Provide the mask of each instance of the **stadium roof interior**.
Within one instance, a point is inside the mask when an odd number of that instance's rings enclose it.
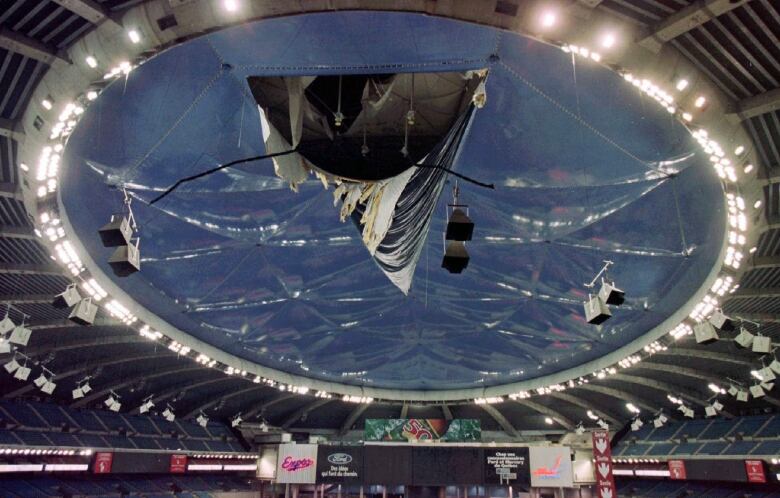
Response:
[[[722,391],[754,387],[775,353],[737,347],[739,328],[777,343],[780,319],[780,9],[774,1],[600,0],[559,1],[464,0],[241,2],[234,12],[206,0],[0,0],[0,310],[32,330],[28,343],[0,353],[1,364],[15,359],[34,368],[29,382],[3,373],[0,391],[4,399],[35,399],[77,407],[100,407],[111,392],[132,412],[151,396],[158,408],[170,403],[181,420],[200,414],[227,421],[236,415],[293,432],[345,433],[367,418],[478,418],[487,432],[554,436],[599,419],[621,428],[636,414],[626,407],[683,420],[670,395],[703,415],[717,395],[726,417],[777,411],[777,391],[742,401]],[[129,200],[140,241],[141,270],[126,277],[107,264],[116,247],[105,247],[97,231],[115,215],[127,215]],[[467,268],[452,274],[441,267],[451,204],[465,204],[474,227]],[[583,306],[606,263],[608,279],[625,292],[625,299],[600,326],[586,322]],[[51,304],[71,284],[99,308],[91,326],[69,320],[73,309]],[[738,325],[707,345],[698,342],[692,329],[719,308]],[[235,160],[291,149],[294,153],[230,167],[188,183],[152,202],[178,180]],[[382,163],[381,194],[349,168],[363,161]],[[43,371],[59,386],[48,395],[30,381]],[[345,209],[350,194],[337,185],[353,186],[364,205]],[[87,377],[93,390],[77,400],[70,393]],[[336,125],[333,102],[341,103],[343,81],[345,122]],[[407,168],[434,157],[437,167]],[[396,215],[408,204],[409,218]]]

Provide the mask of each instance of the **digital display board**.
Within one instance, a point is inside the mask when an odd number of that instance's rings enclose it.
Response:
[[[531,485],[535,487],[573,487],[573,476],[570,449],[569,447],[561,446],[538,447],[534,446],[529,448],[529,458],[531,469]]]
[[[527,447],[503,447],[499,448],[484,448],[483,453],[484,479],[484,484],[509,485],[518,485],[522,487],[528,487],[530,483],[529,450]]]
[[[330,446],[322,445],[318,447],[316,481],[318,483],[351,484],[362,483],[364,476],[363,446]]]
[[[440,485],[481,484],[483,480],[481,449],[474,447],[429,447],[421,446],[412,448],[412,469],[413,477],[412,484],[421,486],[432,485]]]
[[[686,479],[691,480],[708,480],[738,482],[747,482],[747,476],[744,461],[740,460],[685,460]]]
[[[111,469],[111,473],[169,473],[171,465],[171,457],[169,454],[153,453],[140,453],[118,452],[114,454]]]
[[[400,446],[368,445],[364,447],[364,469],[365,477],[364,482],[372,484],[409,484],[413,482],[412,465],[412,448],[407,446]]]

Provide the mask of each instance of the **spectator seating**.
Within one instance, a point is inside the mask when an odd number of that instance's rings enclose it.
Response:
[[[616,483],[618,490],[618,495],[622,498],[668,498],[679,497],[712,498],[780,498],[780,492],[774,491],[768,486],[751,486],[747,489],[744,484],[736,483],[693,482],[643,479],[617,479]]]
[[[252,490],[252,484],[248,479],[232,476],[205,476],[198,476],[120,477],[110,476],[102,477],[96,476],[87,478],[81,477],[61,478],[38,476],[34,478],[0,478],[0,487],[3,491],[3,498],[31,498],[68,496],[91,497],[126,497],[130,498],[173,497],[210,497],[223,492],[247,492]]]
[[[211,421],[206,428],[186,420],[169,421],[158,416],[133,415],[97,410],[82,411],[52,404],[9,400],[1,400],[0,405],[0,445],[59,447],[85,447],[93,449],[130,449],[217,452],[242,452],[246,450],[231,430],[223,424]]]
[[[671,421],[662,427],[656,428],[650,424],[645,424],[640,430],[626,433],[613,450],[613,455],[617,457],[662,457],[669,456],[680,457],[721,455],[738,457],[742,456],[769,457],[780,457],[780,415],[761,415],[726,419],[721,418],[683,421]]]

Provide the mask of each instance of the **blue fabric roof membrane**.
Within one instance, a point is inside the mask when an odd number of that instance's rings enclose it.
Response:
[[[716,262],[723,241],[725,216],[721,186],[688,131],[663,109],[606,68],[531,39],[485,27],[412,14],[341,12],[258,21],[204,36],[165,51],[108,87],[86,112],[65,149],[62,202],[81,241],[106,274],[141,304],[177,328],[247,360],[293,373],[345,383],[418,390],[488,386],[543,376],[596,359],[639,337],[660,324],[691,298]],[[267,160],[230,168],[183,186],[153,206],[144,204],[179,179],[236,159],[265,153],[259,113],[245,80],[251,76],[467,71],[488,67],[486,106],[476,109],[453,166],[455,171],[497,186],[494,192],[461,183],[461,197],[476,225],[469,267],[459,276],[440,269],[449,185],[438,200],[408,297],[392,284],[369,255],[354,224],[340,222],[332,191],[312,177],[292,192]],[[133,208],[141,230],[142,271],[127,278],[114,278],[106,263],[111,250],[101,246],[97,231],[122,204],[117,186],[126,186],[137,199]],[[586,324],[583,317],[584,283],[591,280],[607,258],[615,263],[610,274],[628,298],[601,327]]]

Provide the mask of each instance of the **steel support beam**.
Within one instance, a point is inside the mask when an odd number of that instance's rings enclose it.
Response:
[[[453,415],[449,407],[446,403],[441,405],[442,412],[445,419],[445,420],[450,421],[453,419]]]
[[[123,381],[101,389],[94,391],[89,395],[74,402],[70,406],[73,408],[83,407],[106,396],[112,391],[116,392],[137,382],[142,379],[148,380],[171,375],[184,374],[205,368],[206,367],[188,362],[188,366],[183,367],[179,366],[175,368],[151,373],[144,372],[139,375],[127,378]]]
[[[38,238],[33,232],[32,230],[25,227],[20,227],[0,226],[0,238],[14,239],[37,240]],[[0,190],[0,197],[4,197],[13,198],[22,201],[22,194],[20,190],[17,194],[6,195]]]
[[[269,401],[264,402],[256,405],[251,409],[245,413],[243,419],[248,420],[253,417],[259,413],[261,413],[266,409],[278,403],[280,403],[294,397],[300,396],[301,395],[290,393],[286,393],[288,394],[283,394]]]
[[[773,298],[780,297],[780,288],[745,288],[741,287],[728,296],[728,300],[756,298]]]
[[[685,388],[648,378],[619,373],[609,377],[610,380],[613,380],[646,387],[667,393],[675,393],[688,401],[703,407],[709,406],[710,403],[706,400],[686,392]],[[724,410],[721,412],[725,417],[733,418],[732,414]]]
[[[252,385],[248,387],[232,392],[222,397],[218,397],[196,408],[186,415],[185,418],[191,417],[201,411],[206,411],[219,404],[233,398],[246,395],[269,387],[261,384],[252,383]]]
[[[403,419],[407,418],[409,406],[408,404],[404,403],[402,406],[399,419]]]
[[[699,0],[673,14],[651,28],[651,32],[637,42],[639,44],[655,53],[659,53],[663,44],[694,29],[702,24],[746,3],[746,1],[718,0]]]
[[[297,410],[282,423],[280,427],[285,430],[289,429],[290,427],[304,416],[313,411],[333,401],[333,398],[321,398],[309,403]]]
[[[48,329],[62,329],[78,327],[86,327],[66,319],[62,319],[56,320],[46,319],[44,320],[32,320],[27,323],[28,327],[35,330]],[[118,319],[107,317],[97,317],[94,322],[90,327],[115,326],[125,326]],[[137,340],[126,339],[121,342],[140,342],[145,341],[152,342],[139,337],[138,335]],[[95,341],[95,345],[100,344]],[[66,344],[62,347],[68,347]]]
[[[100,24],[103,22],[109,22],[121,28],[121,24],[111,16],[108,10],[94,0],[51,0],[61,6],[96,25]]]
[[[764,93],[751,97],[742,100],[737,103],[732,111],[726,113],[726,118],[733,122],[739,122],[764,114],[780,110],[780,89],[774,89]]]
[[[167,389],[161,393],[155,394],[151,400],[156,405],[177,394],[187,392],[191,390],[230,380],[237,380],[238,378],[229,376],[225,376],[219,375],[219,376],[206,379],[184,385],[180,384]],[[190,418],[199,412],[199,409],[196,409],[179,418],[185,419]]]
[[[26,57],[51,65],[57,62],[69,64],[71,63],[66,57],[50,47],[20,33],[4,28],[0,28],[0,47],[11,52],[18,53]]]
[[[748,259],[746,267],[747,270],[752,270],[774,268],[780,266],[780,256],[757,256]]]
[[[0,262],[0,274],[33,274],[42,275],[63,276],[67,276],[66,272],[63,269],[51,264],[38,264],[16,263]]]
[[[366,403],[356,406],[344,420],[341,425],[337,435],[341,436],[345,435],[355,423],[366,410],[369,406],[369,404]]]
[[[25,135],[23,128],[19,122],[4,118],[0,118],[0,135],[11,139],[20,142],[24,141]]]
[[[551,392],[548,396],[562,400],[579,407],[587,411],[591,411],[600,418],[606,421],[611,425],[618,426],[622,424],[618,419],[612,416],[574,395],[569,392]]]
[[[47,294],[21,294],[17,295],[0,295],[0,304],[28,304],[51,303],[54,297],[53,295]]]
[[[734,356],[734,355],[722,353],[714,351],[709,351],[702,348],[698,349],[679,348],[675,347],[656,352],[656,356],[694,357],[700,359],[704,359],[741,366],[751,366],[754,364],[751,361]]]
[[[551,408],[538,402],[527,399],[517,400],[516,403],[527,407],[541,414],[551,418],[554,421],[566,429],[571,431],[575,428],[575,424],[570,420]]]
[[[519,437],[519,433],[517,431],[505,416],[501,412],[497,410],[495,406],[488,404],[482,404],[478,405],[493,418],[502,428],[508,435],[515,438]]]
[[[636,406],[654,414],[658,407],[653,407],[641,399],[628,392],[614,388],[590,383],[577,386],[573,389],[589,391],[598,393],[613,397],[623,402],[630,402]]]

